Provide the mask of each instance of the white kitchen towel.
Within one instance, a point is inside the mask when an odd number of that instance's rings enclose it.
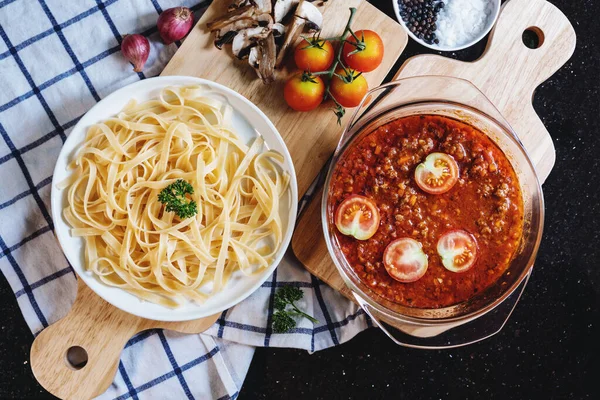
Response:
[[[62,146],[71,129],[88,109],[111,92],[132,82],[159,74],[177,49],[178,44],[166,46],[161,43],[155,27],[157,17],[162,10],[178,5],[193,7],[197,19],[209,3],[186,0],[0,0],[0,268],[13,290],[26,320],[34,335],[66,314],[75,298],[76,283],[74,274],[62,253],[53,234],[53,224],[50,215],[50,193],[53,167]],[[222,314],[218,322],[203,335],[186,335],[160,330],[144,332],[133,338],[125,347],[114,383],[101,398],[138,399],[157,398],[237,398],[256,346],[292,347],[315,351],[346,341],[371,324],[361,310],[307,272],[289,254],[273,275],[248,299]],[[302,288],[305,296],[299,305],[321,321],[314,326],[309,320],[300,320],[297,328],[286,334],[273,334],[271,326],[273,296],[277,288],[288,283]],[[120,54],[120,43],[124,34],[143,33],[151,42],[151,54],[143,73],[134,73],[131,66]]]

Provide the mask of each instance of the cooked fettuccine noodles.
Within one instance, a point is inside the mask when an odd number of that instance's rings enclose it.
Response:
[[[279,213],[280,199],[288,187],[289,175],[282,171],[283,156],[277,152],[263,150],[263,140],[259,137],[249,146],[242,142],[231,126],[232,110],[229,105],[208,96],[204,87],[166,87],[157,99],[138,104],[132,101],[116,117],[92,126],[70,166],[74,173],[59,186],[68,190],[67,205],[63,212],[73,235],[84,238],[86,268],[105,284],[121,288],[143,299],[170,307],[177,307],[187,300],[201,302],[224,287],[233,272],[239,270],[248,276],[269,266],[282,243],[282,224]],[[191,197],[197,204],[197,214],[182,220],[173,212],[167,212],[158,199],[160,191],[180,178],[192,184],[195,193]]]

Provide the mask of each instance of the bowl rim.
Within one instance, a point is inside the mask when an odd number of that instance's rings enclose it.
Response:
[[[55,222],[54,232],[61,250],[77,275],[95,294],[117,308],[132,315],[151,320],[167,322],[177,322],[190,321],[215,315],[240,303],[260,288],[280,264],[290,244],[297,219],[298,195],[297,178],[294,165],[285,141],[271,120],[253,103],[243,95],[219,83],[198,77],[179,75],[169,75],[144,79],[124,86],[107,95],[86,112],[75,125],[62,147],[54,168],[51,186],[51,213],[54,221],[63,221],[64,189],[58,189],[57,185],[62,178],[58,178],[65,173],[59,169],[64,164],[61,159],[68,159],[82,143],[73,133],[79,131],[87,132],[90,124],[109,118],[113,115],[95,114],[106,104],[124,97],[130,100],[137,95],[128,93],[158,84],[162,87],[181,85],[204,85],[234,98],[245,104],[268,128],[274,136],[274,140],[280,145],[284,159],[284,166],[290,175],[289,189],[290,207],[287,219],[288,224],[279,249],[274,259],[252,286],[241,292],[233,293],[228,301],[224,301],[220,306],[178,314],[168,307],[162,306],[165,311],[160,317],[153,316],[151,312],[137,310],[126,301],[116,300],[112,294],[117,292],[125,293],[144,304],[154,304],[142,300],[120,288],[107,286],[79,266],[81,262],[75,257],[82,257],[71,250],[67,251],[68,243],[73,243],[73,239],[63,225]],[[99,287],[115,290],[111,294],[111,290],[98,290]],[[248,122],[258,133],[254,123]],[[74,149],[68,149],[74,143]]]
[[[532,271],[539,249],[543,233],[545,218],[545,210],[543,193],[537,172],[530,156],[518,137],[510,127],[484,112],[465,104],[449,101],[434,100],[429,102],[419,101],[402,105],[403,107],[422,104],[441,104],[457,106],[467,109],[481,115],[501,127],[508,139],[520,149],[527,162],[528,167],[533,173],[533,177],[540,196],[538,200],[540,220],[535,230],[539,232],[527,265],[520,274],[519,278],[502,294],[480,308],[464,314],[455,316],[438,318],[420,317],[403,314],[390,309],[376,301],[355,284],[346,273],[339,259],[335,256],[333,241],[329,239],[330,235],[328,208],[327,202],[331,180],[336,163],[346,150],[354,143],[354,139],[347,140],[342,146],[337,148],[330,164],[324,184],[322,196],[321,218],[323,233],[329,254],[338,272],[349,289],[378,312],[390,319],[421,326],[444,325],[457,322],[465,323],[482,316],[491,311],[506,300]],[[361,103],[355,110],[349,123],[344,130],[342,138],[352,129],[351,125],[362,108],[371,101],[372,94],[379,90],[398,85],[400,81],[393,81],[372,89],[366,94]],[[460,78],[452,78],[462,81],[470,82]],[[361,129],[369,124],[361,124]],[[434,309],[422,309],[426,310],[436,310]]]
[[[445,52],[452,52],[462,50],[472,46],[485,37],[494,27],[498,18],[502,7],[501,0],[493,0],[495,3],[493,14],[493,18],[488,22],[488,26],[478,35],[472,40],[459,46],[451,47],[443,47],[433,44],[429,44],[420,39],[409,30],[406,25],[400,14],[400,10],[398,2],[400,0],[392,0],[394,12],[397,20],[409,36],[412,39],[423,46],[433,50]]]

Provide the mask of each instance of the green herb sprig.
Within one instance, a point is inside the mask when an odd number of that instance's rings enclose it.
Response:
[[[301,300],[304,295],[303,291],[299,288],[294,286],[283,286],[275,293],[274,300],[274,307],[276,311],[273,316],[272,323],[273,331],[276,333],[287,333],[297,325],[296,320],[292,317],[297,316],[301,316],[308,319],[314,323],[318,323],[319,321],[299,309],[295,304],[295,302]]]
[[[167,212],[175,212],[180,219],[187,219],[197,214],[197,203],[193,200],[189,199],[187,195],[191,195],[194,194],[194,190],[191,184],[181,178],[166,187],[159,193],[158,198],[159,202],[165,205]]]

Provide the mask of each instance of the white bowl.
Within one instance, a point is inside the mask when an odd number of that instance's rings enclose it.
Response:
[[[162,321],[183,321],[201,318],[213,315],[231,307],[245,299],[264,283],[280,262],[290,242],[295,224],[297,211],[297,181],[291,157],[282,138],[273,124],[263,112],[246,98],[225,86],[199,78],[182,76],[166,76],[143,80],[124,87],[111,94],[98,103],[84,115],[71,132],[60,153],[55,167],[52,185],[51,200],[52,215],[58,240],[68,260],[78,275],[95,293],[108,302],[124,311],[140,317]],[[208,86],[218,99],[228,101],[233,108],[233,125],[240,136],[248,143],[260,133],[268,148],[278,151],[284,156],[283,168],[291,177],[289,187],[281,201],[280,213],[284,232],[283,241],[274,261],[270,266],[254,276],[248,277],[237,271],[222,290],[202,304],[187,302],[179,308],[173,309],[141,300],[121,289],[105,285],[84,268],[84,239],[70,236],[70,227],[63,217],[62,211],[66,204],[66,190],[59,190],[56,185],[70,175],[67,166],[75,152],[84,140],[87,131],[90,126],[117,114],[130,99],[134,98],[141,102],[157,97],[162,88],[173,85],[199,85]]]
[[[458,51],[469,47],[480,41],[484,37],[488,34],[496,22],[501,8],[501,0],[489,0],[494,2],[494,7],[492,13],[488,18],[485,28],[473,40],[455,47],[444,47],[439,45],[427,43],[413,34],[406,25],[400,14],[400,8],[397,0],[392,0],[395,14],[397,19],[411,38],[420,44],[428,48],[439,51]]]

